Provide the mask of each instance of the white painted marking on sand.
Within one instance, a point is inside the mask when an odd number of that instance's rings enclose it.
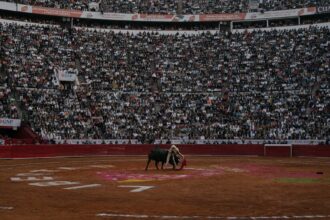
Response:
[[[90,184],[88,185],[84,185],[72,187],[65,188],[63,189],[70,190],[82,189],[87,188],[92,188],[101,186],[101,184]]]
[[[8,206],[0,206],[0,210],[11,210],[15,208]]]
[[[45,176],[39,177],[29,176],[31,177],[23,177],[25,178],[19,177],[12,177],[10,178],[12,182],[25,182],[40,181],[47,181],[54,180],[54,178],[53,177],[49,177]]]
[[[95,168],[112,168],[115,166],[113,165],[90,165],[90,167]]]
[[[36,170],[31,170],[30,173],[46,173],[59,172],[59,170],[55,170],[43,169],[40,169]]]
[[[73,167],[60,167],[57,169],[64,170],[76,170],[81,168]]]
[[[47,174],[39,173],[17,173],[19,174],[16,174],[16,176],[23,177],[40,176],[43,176]]]
[[[131,192],[141,192],[155,187],[153,186],[149,186],[133,185],[120,185],[117,187],[130,188],[137,188],[129,191]]]
[[[105,213],[99,213],[95,215],[98,217],[109,217],[120,218],[149,219],[214,219],[235,220],[256,220],[263,219],[267,220],[276,219],[321,219],[330,218],[330,215],[313,215],[291,216],[245,216],[247,217],[231,216],[227,217],[223,216],[173,216],[151,215],[127,214]]]
[[[150,218],[150,216],[146,215],[137,215],[121,214],[110,214],[104,213],[100,213],[95,216],[104,217],[119,217],[134,218]]]
[[[50,182],[41,182],[31,183],[28,185],[43,187],[57,186],[70,185],[77,185],[81,183],[79,182],[63,181],[52,181]]]

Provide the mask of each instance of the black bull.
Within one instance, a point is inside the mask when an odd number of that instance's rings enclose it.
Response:
[[[148,155],[148,159],[147,164],[145,170],[148,170],[149,163],[153,160],[155,161],[155,165],[157,169],[159,169],[158,164],[160,161],[161,163],[161,169],[163,169],[163,166],[166,162],[167,156],[169,152],[165,149],[163,149],[156,147],[155,149],[151,150],[151,151]],[[169,162],[173,167],[174,170],[177,167],[174,165],[179,163],[179,157],[175,155],[174,156],[173,158],[171,155]],[[175,164],[174,162],[175,159]]]

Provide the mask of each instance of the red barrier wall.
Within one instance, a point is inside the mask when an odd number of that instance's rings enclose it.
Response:
[[[289,146],[286,147],[282,146],[272,146],[270,147],[265,147],[265,149],[264,156],[275,157],[290,157],[291,153],[291,150]]]
[[[10,146],[0,146],[0,158],[24,158],[47,157],[72,156],[106,155],[147,155],[148,153],[155,145],[14,145]],[[251,155],[264,156],[264,149],[263,145],[179,145],[180,150],[183,154],[190,155]],[[324,146],[300,145],[293,147],[293,156],[305,156],[326,157],[330,157],[330,146]],[[287,148],[275,147],[273,148],[268,148],[271,152],[271,156],[288,156]],[[169,145],[162,145],[161,148],[169,148]]]
[[[310,157],[308,156],[319,157],[330,157],[330,146],[328,145],[311,145],[313,146],[307,145],[295,145],[293,149],[293,156],[303,156]]]
[[[252,155],[263,156],[263,145],[243,145],[233,144],[230,144],[226,145],[179,145],[180,150],[183,154],[202,155]]]
[[[10,146],[4,145],[6,146],[0,146],[0,158],[11,158],[11,146]]]

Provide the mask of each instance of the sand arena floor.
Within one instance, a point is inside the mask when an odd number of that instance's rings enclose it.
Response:
[[[330,219],[330,158],[279,158],[257,157],[199,157],[187,156],[188,165],[183,171],[163,170],[156,170],[154,164],[150,164],[148,172],[144,170],[146,163],[146,157],[99,157],[77,158],[33,159],[15,160],[0,160],[0,220],[13,219],[77,219],[81,220],[96,219],[236,219]]]

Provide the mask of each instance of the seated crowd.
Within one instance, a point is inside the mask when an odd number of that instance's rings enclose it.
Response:
[[[11,89],[9,88],[1,88],[1,85],[0,88],[0,118],[18,118],[18,111],[16,106],[13,102],[12,98],[10,97],[11,93]]]
[[[70,0],[2,0],[4,1],[15,2],[23,4],[47,7],[81,10],[94,10],[88,7],[90,2],[99,3],[99,10],[104,12],[127,13],[137,13],[160,14],[178,14],[178,0]],[[182,14],[199,14],[222,13],[249,12],[249,0],[182,0]],[[268,11],[301,8],[312,6],[328,5],[329,4],[328,0],[285,0],[287,1],[279,0],[260,0],[259,8],[261,8]]]
[[[2,97],[7,97],[11,90],[15,92],[19,106],[28,119],[33,129],[46,139],[169,139],[175,137],[185,137],[191,139],[325,139],[329,133],[330,85],[329,81],[330,63],[329,45],[330,33],[329,28],[315,28],[295,30],[243,33],[227,33],[188,35],[135,34],[91,31],[52,27],[20,26],[13,24],[0,24],[0,50],[4,56],[0,57],[2,75],[0,82]],[[60,82],[56,73],[61,70],[77,73],[77,79],[72,82]],[[0,97],[4,109],[11,109],[10,104],[3,101],[8,99]]]

